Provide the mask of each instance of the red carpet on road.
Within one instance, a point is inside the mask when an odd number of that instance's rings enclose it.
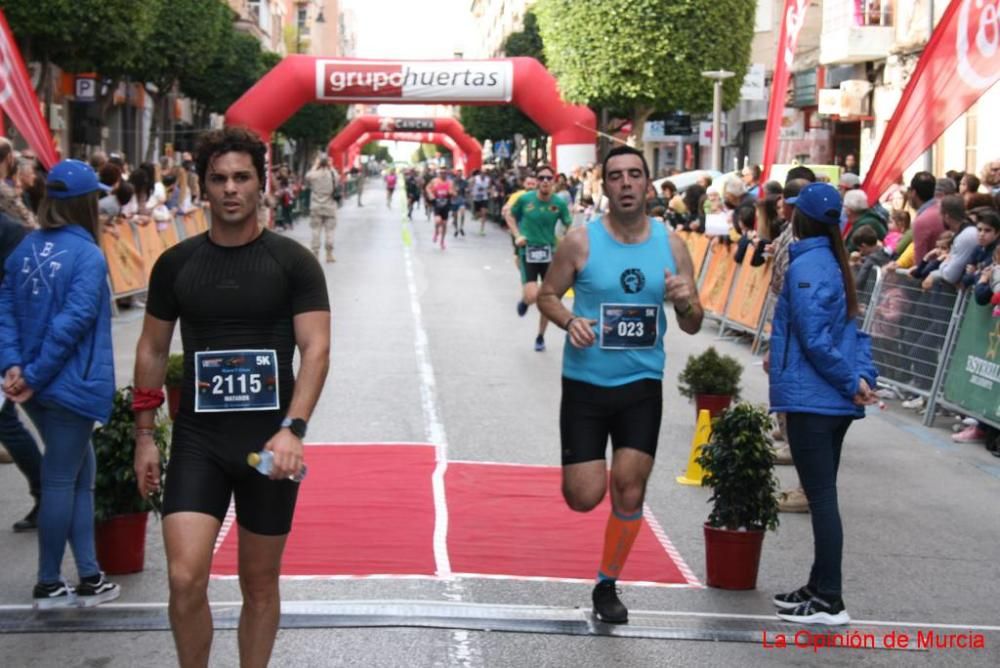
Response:
[[[294,524],[284,553],[283,576],[432,576],[437,573],[433,542],[436,517],[432,480],[436,464],[433,445],[355,445],[307,446],[306,460],[310,471],[300,490]],[[596,573],[610,504],[607,498],[594,512],[583,514],[568,510],[560,492],[560,468],[450,461],[445,477],[445,494],[448,516],[447,550],[452,574],[474,576],[592,580]],[[694,584],[667,550],[665,535],[661,541],[646,520],[622,575],[622,581],[681,585]],[[213,576],[237,575],[238,531],[235,523],[225,536],[213,559]]]
[[[285,550],[282,567],[282,575],[432,575],[436,572],[432,543],[435,518],[431,479],[435,466],[435,451],[433,447],[399,445],[359,446],[307,446],[306,459],[309,473],[300,488],[293,525]],[[237,575],[237,528],[234,524],[213,560],[212,575]]]
[[[578,513],[568,508],[561,494],[561,472],[559,467],[546,467],[465,463],[449,463],[446,477],[449,513],[449,550],[452,572],[459,573],[592,580],[596,575],[601,556],[606,522],[610,511],[610,502],[607,496],[600,506],[588,513]],[[643,581],[665,584],[686,584],[687,580],[652,531],[645,520],[621,575],[622,582]]]

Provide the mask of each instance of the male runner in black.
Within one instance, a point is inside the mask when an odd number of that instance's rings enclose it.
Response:
[[[198,146],[197,169],[211,208],[211,229],[164,252],[152,270],[144,323],[136,354],[136,436],[135,469],[140,493],[146,495],[160,484],[160,460],[152,438],[154,412],[145,401],[162,387],[174,324],[180,318],[185,361],[181,408],[175,424],[164,495],[163,528],[170,589],[169,614],[180,666],[208,666],[213,630],[207,588],[214,544],[233,496],[239,528],[239,574],[243,603],[238,635],[242,666],[266,666],[272,651],[280,616],[279,576],[282,553],[292,520],[299,483],[287,479],[302,470],[304,429],[319,397],[329,366],[330,311],[325,279],[317,259],[300,243],[258,227],[257,216],[264,180],[265,145],[254,133],[241,128],[229,128],[205,134]],[[265,448],[274,453],[271,477],[263,476],[245,462],[248,454]],[[298,379],[293,376],[292,358],[298,346],[301,362]]]

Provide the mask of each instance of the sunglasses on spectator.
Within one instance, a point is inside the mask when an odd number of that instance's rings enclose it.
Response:
[[[535,178],[539,181],[553,181],[554,177],[550,175],[546,176],[542,175],[544,176],[538,176]]]

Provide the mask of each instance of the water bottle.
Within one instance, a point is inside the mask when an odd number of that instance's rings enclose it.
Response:
[[[269,475],[273,465],[273,453],[265,449],[258,452],[252,452],[247,455],[247,463],[263,475]],[[305,477],[307,472],[307,468],[304,464],[298,473],[287,477],[288,479],[297,482],[301,482]]]

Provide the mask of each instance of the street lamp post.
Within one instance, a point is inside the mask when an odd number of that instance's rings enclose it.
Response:
[[[299,20],[298,14],[296,17],[296,54],[301,53],[302,49],[301,44],[301,32],[305,22]],[[320,4],[317,15],[313,22],[319,24],[325,23],[322,6]],[[310,0],[303,0],[297,3],[297,9],[306,8],[306,20],[308,20],[308,7],[311,3]]]
[[[723,70],[705,71],[701,73],[702,76],[713,80],[714,84],[713,107],[713,118],[711,158],[711,168],[716,171],[721,171],[721,129],[722,83],[724,80],[734,76],[734,72]]]

